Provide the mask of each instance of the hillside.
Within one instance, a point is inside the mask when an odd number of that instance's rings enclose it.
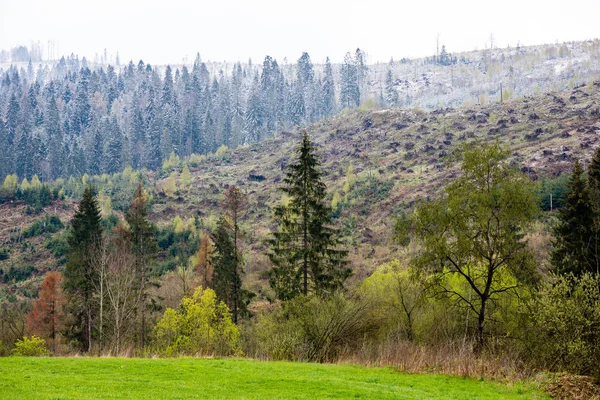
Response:
[[[588,160],[597,144],[600,127],[600,82],[596,81],[565,92],[556,92],[484,106],[442,109],[430,112],[392,108],[367,111],[350,111],[310,126],[308,130],[319,149],[330,198],[337,197],[336,223],[342,230],[356,277],[365,277],[381,262],[400,256],[391,242],[393,216],[410,207],[414,200],[437,194],[457,170],[446,163],[447,158],[461,143],[472,141],[498,141],[512,150],[514,162],[534,179],[558,176],[569,170],[574,159]],[[264,273],[268,267],[264,244],[272,226],[270,207],[282,200],[277,190],[300,136],[300,131],[280,133],[264,142],[211,156],[188,159],[192,179],[188,188],[181,185],[181,165],[165,168],[159,173],[144,173],[153,197],[151,219],[162,227],[169,226],[177,215],[185,220],[197,215],[201,228],[210,228],[220,211],[219,204],[228,185],[238,185],[247,193],[250,205],[243,223],[247,286],[262,295],[267,295]],[[10,293],[28,296],[35,294],[40,278],[46,270],[57,266],[57,260],[46,246],[52,234],[23,238],[19,232],[39,219],[41,215],[26,215],[23,204],[5,204],[0,207],[0,243],[11,248],[8,258],[0,261],[0,268],[7,272],[12,265],[18,269],[29,265],[36,266],[31,278],[0,285],[4,297]],[[57,214],[65,225],[73,212],[76,199],[66,199],[45,207],[44,214]],[[116,204],[132,195],[108,184],[98,186],[102,198],[110,197],[118,215]],[[178,183],[175,191],[168,189],[173,180]],[[97,182],[117,181],[106,176]],[[355,173],[347,174],[351,165]]]

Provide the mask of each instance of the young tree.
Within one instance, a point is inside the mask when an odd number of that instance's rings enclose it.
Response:
[[[420,204],[414,212],[413,228],[421,247],[420,254],[412,261],[417,270],[436,275],[442,290],[464,304],[477,315],[476,351],[482,350],[489,303],[500,295],[517,287],[522,283],[530,281],[535,277],[534,258],[523,237],[524,230],[532,221],[538,209],[531,179],[510,165],[507,152],[497,144],[479,147],[467,146],[463,147],[462,175],[454,180],[445,190],[445,195],[437,200]],[[446,283],[444,276],[457,276],[470,288],[470,294],[460,293]]]
[[[90,184],[85,189],[77,211],[71,221],[71,234],[68,241],[69,249],[64,274],[64,287],[67,299],[67,306],[72,318],[66,336],[79,342],[80,348],[88,352],[92,350],[92,342],[93,324],[96,313],[95,300],[96,288],[99,287],[97,270],[94,266],[93,255],[97,253],[102,238],[101,217],[100,211],[94,190]]]
[[[104,283],[106,290],[107,303],[110,310],[110,324],[112,328],[110,344],[116,355],[119,355],[125,340],[130,334],[134,326],[134,318],[139,308],[140,297],[137,288],[139,283],[135,268],[135,255],[132,250],[131,245],[132,234],[128,228],[120,223],[113,230],[109,243],[109,248],[107,254],[107,272]]]
[[[297,163],[289,165],[289,171],[284,179],[285,186],[280,190],[291,199],[288,204],[275,207],[274,213],[278,228],[269,241],[271,248],[268,255],[274,265],[270,272],[270,284],[280,299],[287,300],[299,294],[308,294],[310,285],[314,292],[320,295],[330,293],[341,286],[351,272],[346,266],[347,251],[339,249],[338,231],[331,227],[331,209],[325,204],[326,188],[322,180],[322,174],[318,160],[308,134],[304,132],[302,141],[297,150]]]
[[[596,217],[592,200],[592,193],[584,176],[584,171],[580,163],[576,160],[569,182],[569,194],[565,203],[558,213],[558,223],[554,228],[554,246],[551,256],[551,262],[556,271],[560,273],[573,273],[578,276],[585,272],[600,273],[600,239],[596,231],[595,224]],[[595,174],[589,179],[595,181]],[[595,172],[592,166],[591,173]]]
[[[200,286],[204,288],[211,288],[212,284],[213,268],[211,260],[214,251],[214,247],[208,235],[204,233],[200,238],[199,248],[194,263],[194,269],[196,274],[201,280]]]
[[[139,299],[139,309],[141,321],[140,338],[140,347],[145,348],[147,334],[146,329],[146,319],[147,297],[146,289],[149,279],[147,271],[148,264],[155,254],[157,250],[156,240],[154,236],[155,228],[148,220],[148,206],[146,197],[141,181],[137,187],[130,208],[125,217],[131,231],[131,241],[135,262],[135,269],[137,276],[137,284]]]
[[[62,276],[59,272],[53,271],[49,271],[46,275],[41,287],[38,297],[34,302],[32,310],[27,315],[28,334],[36,335],[51,343],[52,351],[56,353],[56,345],[58,336],[62,328],[63,322],[63,314],[64,298],[62,292]]]

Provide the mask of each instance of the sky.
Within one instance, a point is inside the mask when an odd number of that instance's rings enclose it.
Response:
[[[0,0],[0,49],[8,49],[17,45],[40,41],[47,55],[48,40],[52,40],[61,55],[73,53],[92,60],[106,49],[109,55],[119,53],[121,62],[143,60],[152,64],[169,64],[192,63],[198,51],[204,61],[246,61],[261,62],[267,54],[282,62],[285,56],[292,63],[306,50],[314,63],[321,63],[328,55],[333,62],[341,62],[346,52],[360,48],[368,53],[368,63],[386,62],[393,59],[423,57],[436,53],[437,38],[451,52],[488,48],[493,34],[495,47],[538,44],[600,38],[600,0],[502,0],[493,2],[482,0],[360,0],[223,0],[167,1],[145,0]]]

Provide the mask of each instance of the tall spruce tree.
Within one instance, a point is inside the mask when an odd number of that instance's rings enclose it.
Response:
[[[268,255],[274,266],[269,272],[270,284],[279,299],[288,300],[300,294],[307,295],[310,291],[320,295],[328,294],[340,287],[351,272],[347,267],[347,251],[339,249],[340,243],[337,231],[331,227],[331,208],[325,204],[326,187],[322,180],[322,174],[315,147],[311,143],[308,133],[304,132],[302,140],[296,152],[297,162],[289,166],[281,191],[289,198],[289,203],[274,208],[274,214],[278,227],[269,241],[270,247]]]
[[[216,230],[211,234],[211,238],[214,244],[214,251],[211,257],[211,263],[213,266],[213,274],[211,283],[212,287],[215,291],[217,298],[227,304],[229,309],[232,310],[235,299],[234,298],[233,290],[234,286],[241,286],[241,280],[239,276],[236,272],[236,254],[234,250],[234,244],[230,233],[231,229],[231,225],[224,215],[218,219]]]
[[[137,187],[130,207],[125,217],[131,231],[131,241],[135,262],[135,268],[137,279],[139,301],[140,331],[140,345],[143,350],[146,343],[147,335],[146,321],[147,293],[146,288],[149,282],[148,264],[157,252],[157,246],[155,238],[155,227],[148,221],[148,204],[141,181]]]
[[[225,194],[225,198],[222,205],[225,210],[226,215],[229,220],[229,226],[232,234],[233,254],[233,263],[231,275],[232,299],[232,303],[231,308],[234,322],[238,323],[238,315],[242,306],[242,290],[241,285],[242,263],[243,257],[239,247],[240,233],[239,224],[244,215],[247,205],[247,195],[240,190],[238,186],[230,186]]]
[[[85,189],[77,211],[71,221],[71,231],[68,241],[67,262],[64,273],[64,287],[68,302],[68,311],[71,316],[69,325],[66,333],[68,338],[78,343],[81,350],[88,352],[92,350],[93,326],[96,313],[95,297],[99,279],[97,271],[94,265],[94,256],[99,249],[102,237],[101,216],[95,192],[90,184]]]
[[[551,254],[551,262],[555,270],[560,273],[572,273],[580,275],[586,272],[600,273],[600,241],[595,228],[595,214],[592,199],[592,193],[584,176],[584,171],[580,163],[576,161],[568,184],[569,192],[565,205],[558,211],[558,222],[554,229],[554,237],[553,250]]]

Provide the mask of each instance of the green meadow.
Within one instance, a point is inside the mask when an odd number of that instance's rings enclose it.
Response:
[[[0,399],[192,399],[344,399],[353,398],[376,399],[542,399],[549,398],[530,383],[514,383],[509,385],[496,382],[440,375],[424,375],[400,373],[390,368],[368,368],[351,365],[331,365],[284,362],[266,362],[242,359],[208,359],[190,358],[168,359],[80,358],[25,358],[9,357],[0,359]]]

